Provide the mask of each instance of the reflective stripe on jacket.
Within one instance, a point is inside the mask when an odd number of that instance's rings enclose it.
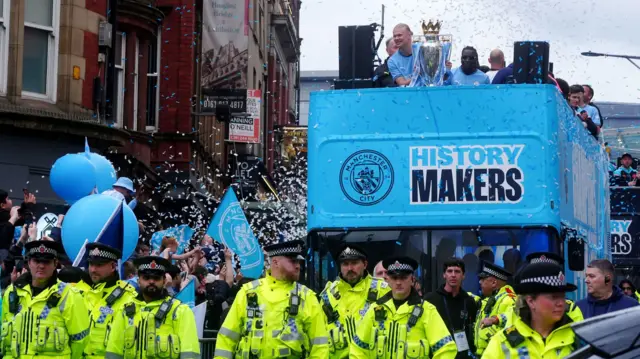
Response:
[[[214,359],[229,359],[252,355],[263,359],[276,358],[293,358],[326,359],[329,355],[327,331],[321,307],[314,292],[302,285],[293,282],[276,280],[268,270],[265,277],[246,284],[239,291],[217,336]],[[297,294],[299,301],[296,314],[292,315],[289,311],[292,295]]]
[[[570,326],[573,321],[565,314],[557,328],[553,330],[545,340],[518,316],[515,316],[514,325],[507,328],[493,336],[489,344],[482,355],[482,359],[518,359],[522,358],[533,359],[558,359],[566,357],[576,349],[576,338],[574,333]]]
[[[31,275],[25,275],[8,287],[4,294],[2,316],[2,350],[5,358],[65,358],[78,359],[82,357],[83,350],[88,340],[89,324],[86,307],[79,291],[71,286],[54,278],[50,279],[50,285],[32,298]],[[15,303],[11,309],[11,302]]]
[[[327,327],[329,331],[329,342],[331,346],[329,358],[336,359],[348,358],[349,354],[349,346],[356,331],[357,326],[373,303],[391,291],[388,285],[382,278],[374,278],[370,275],[368,275],[355,285],[352,286],[340,278],[333,282],[328,282],[324,290],[319,296],[320,304],[323,308],[324,315],[327,320]],[[333,318],[328,318],[327,311],[337,312]],[[369,298],[370,292],[375,298]]]
[[[115,313],[114,319],[108,341],[105,358],[110,359],[150,358],[159,359],[200,359],[200,348],[197,329],[193,312],[188,306],[175,299],[165,295],[162,299],[146,303],[139,297],[133,302],[127,304],[122,311]],[[166,309],[164,315],[158,314],[164,307]],[[157,320],[157,315],[164,318]]]
[[[457,353],[457,347],[446,326],[435,306],[421,299],[414,291],[407,301],[396,309],[391,292],[379,299],[367,312],[365,316],[358,326],[356,335],[350,347],[349,358],[360,359],[378,358],[382,359],[401,358],[413,358],[454,359]],[[407,325],[414,316],[415,325],[413,326]],[[397,356],[404,352],[406,356]],[[420,312],[418,317],[413,315]]]

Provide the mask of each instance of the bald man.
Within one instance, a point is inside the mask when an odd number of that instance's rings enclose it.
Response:
[[[492,82],[498,71],[504,68],[506,64],[504,58],[504,52],[499,49],[495,49],[490,52],[489,60],[490,67],[490,71],[487,72],[486,75],[489,76],[490,81]]]
[[[374,270],[374,277],[379,278],[383,278],[386,282],[387,280],[387,271],[383,264],[383,261],[379,261],[375,267]]]

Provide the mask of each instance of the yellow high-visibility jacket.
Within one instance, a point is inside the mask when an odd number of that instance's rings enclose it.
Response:
[[[293,282],[276,280],[268,270],[265,277],[246,284],[239,291],[217,336],[214,359],[231,359],[252,355],[263,359],[278,358],[293,358],[326,359],[329,355],[327,331],[321,307],[313,291],[302,285]]]
[[[356,335],[350,347],[349,358],[354,359],[424,359],[428,358],[437,359],[454,359],[457,353],[457,347],[436,307],[420,298],[414,291],[405,303],[396,308],[391,292],[378,300],[367,312],[365,316],[358,326]]]
[[[493,336],[489,344],[482,355],[482,359],[496,359],[519,358],[542,359],[557,359],[564,358],[577,349],[577,340],[573,331],[570,326],[573,321],[566,314],[555,329],[544,341],[540,334],[535,331],[518,316],[514,316],[514,321],[513,325],[499,332]]]
[[[55,276],[51,278],[47,287],[35,296],[32,296],[31,275],[27,274],[21,277],[5,291],[2,306],[2,316],[1,347],[3,358],[35,359],[39,358],[56,359],[80,359],[88,340],[89,326],[89,321],[86,307],[79,291],[71,286],[59,281]]]
[[[319,296],[320,303],[327,320],[327,326],[329,333],[330,354],[328,358],[335,359],[349,358],[349,346],[356,331],[357,326],[364,316],[371,305],[390,291],[388,284],[383,279],[377,278],[367,275],[352,287],[349,283],[340,278],[333,282],[328,282],[325,288]]]
[[[584,320],[583,315],[580,309],[572,300],[566,299],[565,312],[569,318],[571,318],[573,322],[579,322]],[[500,317],[500,326],[505,328],[513,325],[514,321],[517,316],[515,313],[515,305],[503,314],[505,315]],[[502,322],[506,319],[506,322]]]
[[[77,283],[76,288],[81,291],[86,306],[89,313],[90,325],[90,330],[88,343],[84,351],[84,357],[92,359],[104,358],[108,341],[109,334],[111,333],[114,316],[122,311],[125,305],[134,301],[138,294],[134,287],[127,283],[115,278],[106,282],[91,286],[83,282]]]
[[[200,349],[196,324],[193,312],[188,306],[167,295],[161,299],[146,303],[140,295],[134,301],[124,305],[123,310],[115,313],[109,336],[105,358],[114,359],[142,359],[146,358],[161,359],[200,359]]]
[[[481,306],[476,317],[474,340],[477,354],[482,356],[482,353],[487,346],[489,341],[493,335],[503,328],[507,321],[507,313],[515,304],[516,294],[511,286],[505,284],[497,293],[490,297],[484,298],[481,302]],[[493,317],[498,319],[498,323],[492,326],[481,328],[482,319]]]

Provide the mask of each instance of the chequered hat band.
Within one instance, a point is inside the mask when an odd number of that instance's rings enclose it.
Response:
[[[529,283],[535,283],[542,284],[555,287],[561,287],[566,285],[566,280],[564,275],[561,273],[556,276],[547,276],[528,278],[522,279],[521,282],[522,284]]]
[[[340,258],[366,258],[366,256],[358,250],[351,248],[347,247],[340,255]]]
[[[58,253],[55,249],[47,247],[41,244],[40,246],[31,248],[28,254],[30,255],[45,254],[49,254],[55,256],[59,255],[58,254]]]
[[[551,263],[556,265],[560,265],[560,263],[556,260],[550,258],[544,257],[542,258],[535,258],[531,259],[530,264],[541,263]]]
[[[286,247],[277,249],[267,252],[268,256],[270,257],[279,256],[296,255],[301,254],[303,250],[301,246],[297,245],[299,246],[291,247]]]
[[[391,264],[389,265],[387,269],[388,272],[395,271],[409,271],[413,272],[414,271],[413,267],[407,264],[401,263],[395,262],[397,263]]]
[[[508,279],[506,275],[492,269],[485,266],[482,272],[483,272],[498,279],[505,281],[509,280]]]
[[[149,270],[166,271],[166,270],[165,266],[153,262],[151,263],[147,263],[143,264],[138,267],[138,271]]]
[[[110,259],[108,260],[118,261],[118,259],[117,255],[111,252],[102,250],[95,248],[94,250],[90,251],[89,256],[91,258],[95,258],[95,257],[99,258]]]

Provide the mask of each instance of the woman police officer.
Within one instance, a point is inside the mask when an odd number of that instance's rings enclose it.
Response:
[[[492,338],[482,357],[484,359],[521,358],[525,357],[535,359],[564,358],[577,348],[577,340],[570,326],[573,321],[566,313],[565,293],[574,291],[578,288],[572,284],[566,282],[563,272],[563,267],[552,261],[540,261],[526,265],[521,271],[514,288],[518,296],[513,321],[510,326],[497,334]]]

